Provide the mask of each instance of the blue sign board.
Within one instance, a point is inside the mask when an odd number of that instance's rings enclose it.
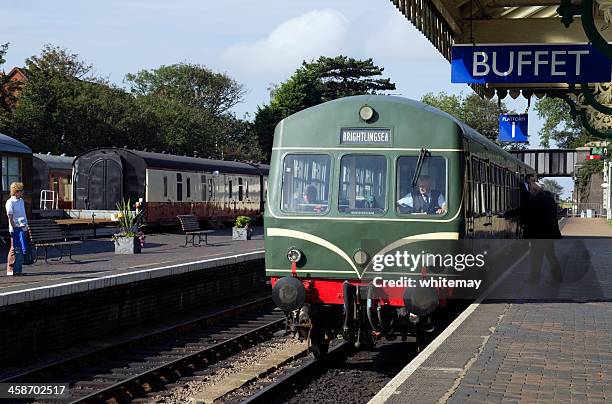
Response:
[[[528,142],[528,114],[500,114],[499,121],[499,140],[505,142]]]
[[[612,60],[608,58],[591,45],[583,44],[543,44],[521,45],[468,45],[457,45],[452,47],[451,78],[451,83],[565,83],[610,82],[612,74]]]

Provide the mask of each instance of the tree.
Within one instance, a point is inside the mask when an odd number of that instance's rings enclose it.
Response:
[[[70,79],[74,79],[85,80],[87,75],[92,71],[93,66],[80,59],[78,54],[71,53],[67,49],[49,44],[45,44],[40,55],[35,55],[25,60],[26,68],[30,74],[41,74],[47,77],[64,77]],[[88,79],[93,79],[93,76]]]
[[[127,74],[126,80],[130,86],[131,92],[137,96],[155,96],[171,98],[191,107],[208,110],[215,115],[221,115],[227,113],[230,109],[243,100],[245,92],[244,86],[225,74],[214,72],[204,66],[193,64],[181,63],[168,66],[162,66],[153,70],[142,70],[135,74]]]
[[[583,146],[587,142],[594,139],[584,131],[579,117],[575,120],[571,117],[570,108],[566,102],[559,98],[554,98],[546,97],[536,102],[535,109],[540,118],[544,119],[544,124],[539,133],[541,138],[541,146],[546,148],[550,147],[550,141],[554,140],[557,144],[559,148],[571,148]]]
[[[324,102],[343,97],[364,94],[375,94],[383,91],[395,89],[395,84],[391,82],[389,78],[379,78],[385,69],[374,65],[373,59],[359,60],[340,55],[332,58],[323,56],[316,60],[309,62],[304,61],[289,79],[272,89],[270,104],[258,107],[254,122],[254,130],[262,150],[269,160],[273,141],[274,129],[278,122],[291,114]]]
[[[152,121],[150,116],[138,121],[129,115],[139,113],[135,110],[134,99],[130,94],[91,75],[92,66],[81,60],[77,55],[59,47],[45,45],[39,55],[32,56],[26,60],[27,80],[21,85],[17,102],[12,105],[9,112],[0,122],[0,130],[26,143],[35,151],[43,152],[77,154],[95,147],[125,145],[135,147],[148,141],[151,134]]]
[[[563,187],[555,180],[546,178],[541,181],[544,190],[548,191],[558,196],[560,196],[561,195],[563,191]]]
[[[439,94],[427,93],[422,97],[421,102],[425,103],[446,112],[464,122],[484,136],[495,142],[499,143],[497,139],[499,131],[499,114],[509,112],[506,106],[502,101],[499,105],[495,100],[486,100],[474,93],[467,96],[461,95],[450,95],[444,92],[437,93]]]

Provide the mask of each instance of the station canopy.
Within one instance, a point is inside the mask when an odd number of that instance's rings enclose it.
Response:
[[[603,54],[612,60],[612,0],[390,0],[397,8],[431,43],[447,60],[451,61],[451,50],[454,45],[472,44],[477,45],[504,44],[584,44],[591,43]],[[470,85],[481,97],[490,98],[497,96],[502,99],[508,96],[515,98],[522,96],[529,99],[534,95],[540,98],[545,96],[562,98],[569,104],[575,117],[581,116],[585,129],[598,137],[612,138],[612,82],[575,84],[559,83],[491,83]]]

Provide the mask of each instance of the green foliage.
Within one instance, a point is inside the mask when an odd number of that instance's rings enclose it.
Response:
[[[244,86],[225,74],[215,72],[203,66],[194,64],[181,63],[168,66],[162,66],[153,70],[142,70],[135,74],[127,74],[126,80],[130,86],[132,93],[138,96],[154,96],[176,100],[186,106],[209,111],[214,115],[218,116],[228,112],[233,106],[242,101],[245,91]]]
[[[540,118],[544,119],[544,124],[539,133],[541,140],[541,146],[546,148],[550,147],[551,140],[555,141],[559,148],[572,148],[579,147],[591,140],[596,140],[584,131],[579,116],[576,120],[572,119],[569,106],[566,102],[559,98],[554,98],[546,97],[536,102],[535,109]]]
[[[563,192],[563,188],[556,180],[546,178],[548,179],[543,179],[541,182],[544,189],[554,194],[559,195]]]
[[[45,44],[42,49],[41,56],[33,55],[25,61],[27,72],[34,74],[41,74],[50,77],[55,77],[60,76],[72,79],[85,79],[85,76],[92,71],[93,66],[81,60],[78,54],[70,53],[67,49],[49,44]]]
[[[130,148],[206,157],[261,161],[264,157],[257,144],[252,124],[237,118],[227,111],[243,99],[244,87],[224,74],[215,73],[202,66],[187,64],[165,66],[152,70],[144,70],[126,77],[131,91],[127,92],[92,74],[93,67],[80,59],[78,55],[62,48],[45,45],[41,53],[26,59],[28,79],[20,88],[18,103],[10,103],[3,97],[5,108],[0,108],[0,132],[9,134],[27,144],[35,151],[75,155],[97,147],[126,146]],[[7,47],[3,44],[0,48],[1,60]]]
[[[462,95],[450,95],[444,92],[437,93],[439,94],[428,93],[423,96],[421,100],[422,102],[446,112],[464,122],[484,136],[497,143],[499,128],[499,114],[509,112],[506,106],[503,102],[498,105],[497,101],[483,99],[474,93],[467,96]]]
[[[131,211],[131,202],[128,198],[128,201],[123,200],[119,203],[117,203],[118,217],[119,222],[120,232],[118,233],[120,237],[136,237],[138,234],[138,226],[136,222],[136,218],[135,214]]]
[[[269,160],[273,141],[274,129],[279,121],[292,114],[304,109],[324,102],[343,97],[364,94],[375,94],[383,91],[395,89],[395,84],[391,82],[389,78],[379,78],[385,69],[375,66],[372,59],[360,60],[343,56],[331,57],[321,57],[310,62],[304,62],[287,81],[271,90],[271,99],[269,105],[258,106],[254,123],[254,130],[262,150]]]
[[[577,175],[577,184],[579,188],[581,197],[584,200],[589,197],[587,191],[593,174],[602,173],[604,166],[604,160],[587,160],[580,168]]]
[[[238,228],[244,228],[248,226],[250,224],[251,220],[249,217],[245,216],[238,216],[235,221],[235,227]]]

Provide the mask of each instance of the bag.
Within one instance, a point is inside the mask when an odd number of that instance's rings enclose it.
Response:
[[[23,264],[26,265],[33,265],[36,260],[36,256],[35,249],[30,241],[26,239],[26,251],[24,255],[24,259]]]

